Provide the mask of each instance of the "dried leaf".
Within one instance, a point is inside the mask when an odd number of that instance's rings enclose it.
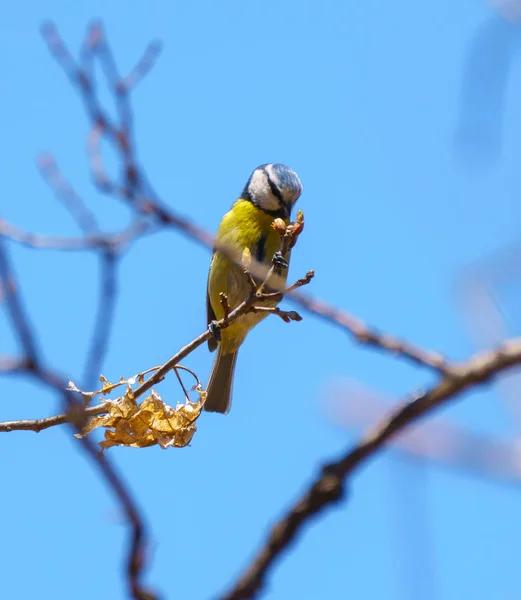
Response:
[[[101,427],[105,429],[105,439],[99,443],[102,450],[117,445],[141,448],[159,444],[162,448],[177,447],[184,447],[189,444],[196,430],[196,421],[201,413],[206,394],[199,386],[197,390],[200,396],[199,401],[180,404],[175,408],[163,402],[162,398],[153,390],[150,395],[146,397],[140,405],[136,403],[130,384],[124,396],[113,401],[108,400],[104,402],[108,412],[104,415],[92,417],[87,423],[81,435],[76,436],[81,437]]]
[[[88,405],[92,400],[97,393],[98,392],[85,392],[81,390],[69,379],[69,383],[68,384],[67,389],[81,394],[84,400],[85,405]]]
[[[122,381],[112,384],[102,375],[101,374],[99,380],[102,384],[101,390],[97,393],[100,393],[104,395],[107,395],[116,388],[120,386],[123,382]]]
[[[67,389],[81,393],[82,393],[80,389],[69,379],[68,387]]]

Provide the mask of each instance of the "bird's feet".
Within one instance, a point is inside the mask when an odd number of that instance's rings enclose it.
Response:
[[[222,335],[221,334],[221,328],[219,324],[216,320],[212,320],[208,325],[208,329],[211,334],[218,344],[221,340]]]
[[[277,251],[274,255],[272,261],[275,266],[280,269],[288,269],[289,266],[287,261],[284,258],[281,252]]]

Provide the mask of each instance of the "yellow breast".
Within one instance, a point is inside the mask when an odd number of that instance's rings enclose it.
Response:
[[[266,264],[270,263],[275,252],[279,250],[280,244],[280,236],[272,227],[274,218],[246,200],[241,199],[236,201],[230,211],[223,217],[217,233],[217,239],[221,242],[237,249],[242,253],[243,249],[248,248],[253,258]],[[226,293],[230,309],[234,308],[247,298],[250,288],[242,269],[217,250],[213,257],[208,280],[208,294],[212,309],[217,319],[223,318],[223,313],[219,293]],[[233,351],[241,344],[249,330],[267,315],[257,313],[246,315],[240,318],[222,332],[222,344],[229,351]]]

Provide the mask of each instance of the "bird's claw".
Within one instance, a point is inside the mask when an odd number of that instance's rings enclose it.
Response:
[[[212,320],[208,325],[208,329],[211,334],[214,338],[218,344],[221,340],[222,335],[221,334],[221,328],[219,324],[216,320]]]
[[[274,265],[279,268],[284,269],[288,269],[289,266],[287,261],[284,258],[281,252],[277,251],[274,255],[272,260]]]

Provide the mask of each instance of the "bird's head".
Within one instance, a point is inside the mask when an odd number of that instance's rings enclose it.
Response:
[[[241,197],[248,200],[269,214],[275,216],[289,219],[293,206],[303,191],[303,187],[299,178],[295,171],[282,164],[263,164],[254,170],[243,191]]]

